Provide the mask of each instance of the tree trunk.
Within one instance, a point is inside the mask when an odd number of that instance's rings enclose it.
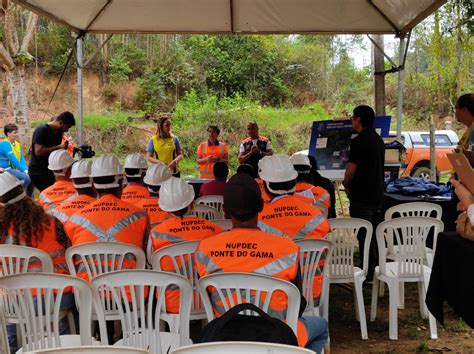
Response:
[[[27,151],[29,144],[30,133],[29,118],[28,105],[25,68],[21,65],[17,65],[13,70],[8,71],[9,87],[12,100],[13,112],[16,123],[19,127],[20,140],[23,145],[23,151]]]

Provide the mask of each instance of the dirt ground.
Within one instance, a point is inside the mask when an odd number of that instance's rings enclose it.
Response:
[[[405,285],[405,309],[398,311],[398,319],[399,341],[391,341],[388,337],[388,293],[386,289],[384,298],[379,297],[376,322],[370,322],[370,316],[371,284],[364,285],[364,295],[369,339],[365,341],[361,340],[359,323],[355,319],[353,294],[350,290],[337,285],[331,285],[329,311],[329,321],[331,341],[331,353],[365,353],[369,352],[384,353],[443,352],[474,353],[474,330],[465,324],[449,307],[445,304],[445,328],[438,323],[438,340],[430,340],[428,320],[421,319],[419,311],[417,286],[413,283]]]

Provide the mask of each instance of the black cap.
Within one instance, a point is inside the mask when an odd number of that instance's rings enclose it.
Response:
[[[229,179],[229,180],[226,184],[224,191],[224,209],[229,214],[240,220],[244,221],[257,214],[263,209],[263,202],[260,189],[256,181],[248,175],[243,173],[238,173]]]

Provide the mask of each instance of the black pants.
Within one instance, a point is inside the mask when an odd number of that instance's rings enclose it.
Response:
[[[350,216],[354,218],[358,218],[370,221],[373,227],[373,232],[369,249],[368,270],[367,280],[372,280],[374,269],[378,264],[378,250],[375,232],[377,227],[383,220],[383,215],[380,207],[375,207],[370,205],[366,205],[361,203],[351,202],[350,205]],[[367,255],[364,254],[364,245],[366,237],[366,229],[361,229],[357,236],[359,242],[360,258],[360,268],[362,268],[364,259]]]
[[[32,183],[40,192],[47,188],[55,183],[55,179],[54,174],[50,171],[46,171],[48,172],[38,173],[29,173]]]

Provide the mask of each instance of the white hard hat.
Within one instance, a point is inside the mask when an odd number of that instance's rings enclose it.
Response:
[[[274,190],[269,187],[269,183],[280,183],[293,181],[297,179],[298,175],[291,162],[289,157],[287,155],[279,154],[274,154],[276,155],[266,156],[258,162],[259,170],[259,176],[265,183],[270,192],[280,195],[281,194],[291,193],[295,191],[295,187],[290,190]]]
[[[172,177],[171,169],[165,164],[160,161],[160,162],[149,167],[144,178],[144,183],[151,186],[160,186],[163,182]]]
[[[73,181],[74,186],[77,188],[85,188],[92,187],[92,183],[91,182],[80,184],[75,183],[73,179],[86,178],[90,178],[91,172],[92,161],[83,159],[78,161],[74,164],[73,164],[70,177]]]
[[[71,166],[75,161],[73,157],[65,150],[61,149],[62,150],[56,150],[51,153],[48,158],[48,169],[52,171],[55,175],[64,176],[65,174],[65,170]]]
[[[149,167],[148,166],[146,159],[143,155],[138,153],[133,153],[135,154],[130,154],[126,156],[124,167],[126,169],[136,169],[145,170]],[[129,175],[127,174],[128,177],[141,177],[141,173],[140,173],[136,175]]]
[[[183,209],[188,206],[193,202],[195,194],[193,187],[189,185],[186,181],[175,177],[171,177],[162,183],[160,191],[159,206],[162,210],[169,212],[177,211]]]
[[[311,167],[311,164],[308,156],[303,154],[301,154],[295,153],[297,154],[293,154],[290,158],[291,163],[294,165],[302,165],[306,166]]]
[[[18,186],[22,186],[22,185],[21,181],[11,174],[7,172],[5,172],[0,174],[0,197],[3,196]],[[26,197],[26,193],[23,191],[22,193],[6,202],[6,204],[12,204]]]
[[[92,162],[90,178],[100,177],[115,176],[115,182],[107,184],[99,184],[94,182],[94,186],[97,188],[102,189],[119,187],[118,181],[122,178],[123,174],[122,167],[117,157],[113,155],[105,155],[97,158]]]

